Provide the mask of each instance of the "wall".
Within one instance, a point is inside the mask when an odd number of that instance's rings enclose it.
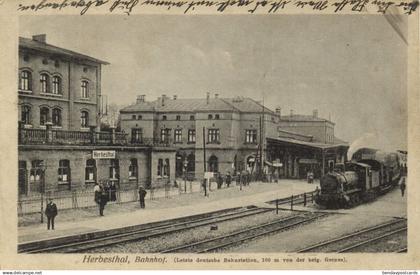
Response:
[[[94,148],[79,146],[62,146],[58,147],[57,146],[19,146],[18,155],[20,161],[26,161],[27,173],[28,180],[32,160],[44,160],[46,168],[45,176],[46,190],[55,191],[68,190],[69,185],[58,185],[58,176],[59,160],[65,159],[70,161],[71,175],[71,190],[80,189],[93,188],[94,182],[85,182],[85,173],[86,161],[91,158],[93,149],[98,150],[116,150],[116,158],[120,160],[120,185],[136,185],[137,181],[130,180],[128,176],[129,163],[131,158],[136,158],[138,162],[139,175],[138,180],[140,184],[144,183],[150,179],[149,158],[148,149],[136,147],[108,147]],[[100,159],[96,160],[97,174],[97,181],[105,181],[109,179],[109,171],[110,159]],[[35,186],[29,189],[35,192],[39,187]]]

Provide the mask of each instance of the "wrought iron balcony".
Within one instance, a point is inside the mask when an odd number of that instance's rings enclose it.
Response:
[[[163,141],[155,138],[143,138],[140,140],[133,140],[129,141],[128,134],[121,132],[117,132],[113,130],[110,132],[100,131],[102,132],[96,132],[94,126],[88,131],[72,131],[52,129],[51,125],[46,124],[46,129],[26,129],[20,126],[19,129],[19,144],[22,145],[42,144],[61,145],[116,145],[139,146],[149,146],[168,147],[172,144],[170,140]]]

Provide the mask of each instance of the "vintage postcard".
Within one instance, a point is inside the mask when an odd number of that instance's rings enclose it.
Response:
[[[418,1],[330,1],[257,0],[199,1],[23,0],[19,1],[0,1],[2,42],[1,141],[1,214],[2,224],[0,265],[7,269],[419,269],[419,245],[417,216],[419,187],[416,181],[419,155],[418,32]]]

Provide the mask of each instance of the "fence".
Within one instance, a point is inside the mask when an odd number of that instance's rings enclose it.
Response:
[[[76,209],[96,206],[94,199],[94,194],[93,190],[77,190],[79,191],[64,192],[66,193],[61,192],[57,194],[49,193],[32,195],[29,197],[21,197],[18,201],[18,215],[40,213],[41,207],[45,208],[48,198],[53,198],[59,210],[72,209]],[[147,189],[148,194],[146,199],[155,200],[162,198],[169,198],[187,193],[200,192],[200,185],[196,182],[188,182],[186,190],[184,185],[179,185],[175,186],[167,184],[160,188],[155,188]],[[124,189],[117,189],[116,196],[117,200],[114,202],[109,202],[109,204],[115,204],[134,202],[138,200],[138,188],[126,188]]]

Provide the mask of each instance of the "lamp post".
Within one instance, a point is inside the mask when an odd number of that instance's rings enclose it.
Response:
[[[44,202],[45,184],[45,172],[47,167],[46,166],[43,161],[40,166],[41,176],[42,177],[41,182],[40,190],[41,196],[41,207],[40,211],[41,219],[41,223],[43,223],[44,205],[43,201]]]
[[[185,159],[183,163],[183,167],[184,181],[184,189],[185,193],[187,193],[186,178],[186,172],[188,163],[189,162]]]

